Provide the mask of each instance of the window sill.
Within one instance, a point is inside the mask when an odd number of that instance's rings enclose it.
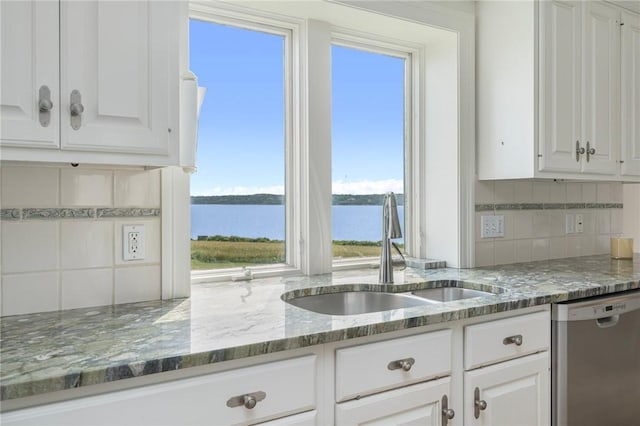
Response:
[[[261,278],[277,276],[294,275],[301,275],[301,270],[285,264],[273,264],[275,265],[255,266],[239,268],[231,268],[211,270],[191,271],[191,284],[195,284],[228,281],[246,281],[257,278]]]

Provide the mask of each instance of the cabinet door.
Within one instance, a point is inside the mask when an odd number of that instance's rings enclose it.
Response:
[[[24,0],[8,1],[2,0],[0,4],[0,73],[1,79],[0,102],[0,144],[7,146],[29,147],[27,146],[57,148],[59,144],[59,117],[58,24],[59,6],[57,2],[49,1],[30,1]],[[41,114],[38,107],[40,88],[44,86],[48,87],[53,108],[47,113]]]
[[[581,143],[587,152],[582,157],[583,172],[615,175],[617,171],[618,148],[620,139],[620,13],[618,9],[601,2],[583,2],[583,42],[582,59],[583,81],[582,104],[582,134]]]
[[[580,59],[581,33],[581,12],[579,2],[553,1],[539,3],[540,13],[540,48],[539,127],[539,170],[546,171],[580,172],[581,168],[580,158],[576,161],[576,142],[580,141],[581,68]]]
[[[625,12],[622,16],[621,42],[622,78],[621,84],[622,94],[622,113],[621,158],[622,162],[621,169],[622,175],[631,176],[640,176],[640,15]]]
[[[542,426],[550,424],[550,401],[549,356],[547,351],[538,354],[532,355],[464,373],[465,405],[464,424],[471,426]],[[478,417],[475,416],[475,388],[479,389],[479,396],[478,400],[486,402],[486,408],[478,411]]]
[[[61,125],[62,149],[93,151],[158,154],[168,154],[168,111],[169,69],[168,54],[170,29],[167,24],[174,2],[158,1],[63,1],[60,6],[61,78],[61,94],[62,114]],[[78,119],[71,116],[72,104],[82,103],[83,109]],[[71,96],[73,90],[78,90],[80,98],[72,101]]]
[[[451,391],[450,377],[438,380],[414,385],[390,391],[384,392],[352,401],[336,404],[335,425],[418,425],[433,426],[442,425],[442,399],[446,394],[450,404]]]

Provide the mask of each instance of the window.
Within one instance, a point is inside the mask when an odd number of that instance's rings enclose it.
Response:
[[[285,173],[286,124],[285,68],[287,32],[269,32],[269,28],[252,26],[258,30],[246,28],[239,22],[234,25],[190,19],[190,68],[198,75],[199,85],[207,88],[209,95],[205,97],[200,114],[197,171],[191,177],[191,265],[193,270],[208,270],[285,263]]]
[[[259,154],[257,164],[244,161],[256,153],[244,147],[238,157],[218,154],[217,160],[233,165],[227,173],[244,175],[248,167],[258,170],[270,166],[280,177],[279,181],[257,178],[245,184],[282,197],[280,226],[284,229],[284,255],[280,254],[273,266],[249,266],[253,277],[291,272],[309,274],[328,273],[335,267],[346,267],[367,262],[366,257],[377,253],[351,251],[348,256],[365,257],[354,262],[334,263],[333,241],[347,238],[331,227],[340,220],[333,212],[332,194],[365,194],[396,192],[404,212],[404,244],[406,255],[422,258],[444,248],[447,260],[458,255],[458,242],[467,229],[459,226],[458,203],[464,203],[458,191],[468,183],[459,179],[459,162],[472,163],[473,150],[459,151],[459,120],[468,120],[470,108],[459,110],[458,80],[459,40],[456,32],[433,28],[408,20],[397,19],[330,2],[310,1],[306,2],[250,2],[209,3],[191,2],[191,18],[207,25],[225,25],[237,31],[257,32],[259,36],[278,41],[280,56],[273,60],[281,71],[279,83],[263,81],[252,89],[256,103],[264,101],[263,91],[278,86],[279,94],[271,112],[278,110],[281,115],[270,117],[270,125],[281,130],[268,154],[278,153],[279,159]],[[381,233],[381,216],[379,204],[371,206],[369,234],[353,238],[368,241]],[[191,274],[193,282],[221,279],[240,272],[236,269],[217,273],[210,270]],[[207,173],[202,163],[205,133],[200,127],[197,170],[201,177]],[[235,126],[242,131],[255,127],[263,116],[243,117]],[[222,176],[211,175],[207,180],[212,187],[218,187]],[[377,183],[364,191],[356,191],[357,186],[370,180]],[[249,49],[241,47],[233,51],[236,56],[246,55]],[[210,86],[207,98],[220,98]],[[191,31],[191,43],[197,43],[198,32]],[[209,195],[197,190],[194,182],[192,195]],[[207,119],[203,106],[201,127]],[[250,218],[263,217],[254,210]],[[360,221],[360,212],[349,217]],[[434,229],[427,238],[426,228]],[[232,83],[225,80],[226,90]],[[226,37],[220,43],[231,43]]]
[[[381,225],[381,207],[383,194],[390,191],[396,194],[401,224],[404,230],[403,209],[404,188],[405,102],[407,95],[411,93],[410,84],[406,84],[405,71],[410,64],[410,55],[400,52],[385,51],[374,46],[357,46],[334,39],[332,47],[332,178],[333,205],[332,210],[333,240],[333,256],[336,261],[380,255]]]

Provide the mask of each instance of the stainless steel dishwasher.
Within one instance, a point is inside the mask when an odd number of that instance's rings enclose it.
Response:
[[[552,306],[552,328],[553,352],[552,375],[552,425],[557,426],[621,426],[640,425],[640,289],[608,296],[592,298],[577,302],[557,304]]]

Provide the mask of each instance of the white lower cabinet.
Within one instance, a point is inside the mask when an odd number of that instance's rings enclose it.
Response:
[[[465,366],[464,381],[464,426],[544,426],[550,424],[550,360],[549,356],[550,340],[550,318],[548,311],[465,326]]]
[[[464,373],[465,425],[474,426],[539,426],[548,425],[550,421],[550,402],[549,357],[548,352],[543,352],[538,354],[527,356],[506,362]]]
[[[303,357],[274,362],[186,379],[94,396],[7,413],[2,416],[2,425],[76,425],[80,426],[99,425],[248,425],[316,409],[317,356],[311,355]],[[288,423],[284,420],[279,424],[313,424],[314,414],[306,414]]]
[[[548,306],[523,309],[518,316],[512,312],[424,327],[411,333],[407,331],[327,344],[260,357],[260,364],[246,366],[246,359],[240,368],[219,371],[224,365],[213,366],[217,371],[189,378],[173,376],[174,380],[123,390],[109,392],[107,388],[97,395],[5,412],[0,417],[1,425],[245,425],[253,424],[283,425],[332,425],[529,426],[546,426],[550,424],[550,316]]]
[[[335,425],[379,425],[414,424],[438,426],[442,425],[443,409],[442,404],[447,405],[451,394],[452,344],[452,329],[442,330],[335,350],[335,402]]]
[[[443,397],[446,402],[451,394],[451,379],[447,377],[441,379],[409,386],[373,395],[356,400],[337,404],[335,411],[335,425],[412,425],[439,426],[443,425]]]

